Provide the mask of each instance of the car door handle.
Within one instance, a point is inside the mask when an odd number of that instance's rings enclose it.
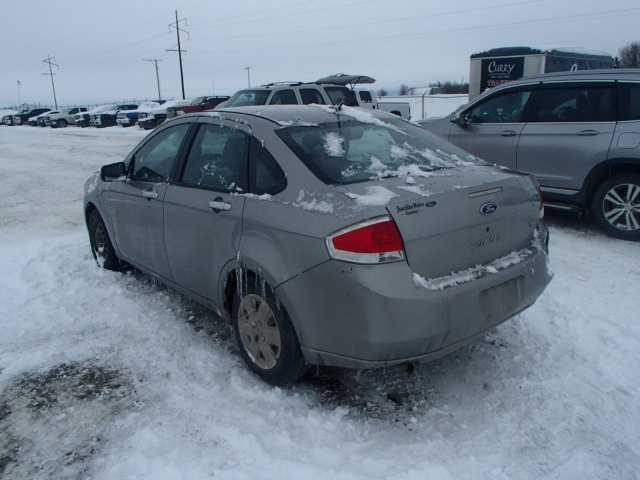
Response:
[[[600,133],[596,130],[593,130],[589,129],[587,130],[583,130],[579,132],[578,133],[579,136],[595,136],[599,134]]]
[[[143,190],[141,193],[142,197],[149,199],[149,200],[158,198],[158,193],[152,190]]]
[[[225,201],[221,198],[220,197],[209,202],[209,206],[213,211],[217,213],[221,211],[230,211],[231,209],[231,204]]]
[[[517,135],[517,132],[513,130],[505,130],[500,134],[504,137],[512,137]]]

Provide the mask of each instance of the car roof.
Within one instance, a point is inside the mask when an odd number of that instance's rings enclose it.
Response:
[[[515,81],[507,83],[510,86],[521,84],[525,84],[538,81],[542,82],[559,80],[566,81],[618,80],[640,80],[640,69],[596,69],[594,70],[585,70],[558,72],[533,75],[524,77]]]
[[[263,105],[261,106],[249,106],[221,108],[208,112],[202,112],[197,115],[215,117],[225,113],[248,115],[265,119],[280,124],[287,122],[299,121],[318,124],[336,122],[336,114],[333,106],[319,105]],[[389,114],[368,109],[364,110],[358,109],[364,115],[370,115],[376,118],[386,119],[393,118],[399,118]],[[358,107],[342,107],[346,110]]]
[[[296,82],[293,81],[289,82],[276,82],[268,84],[242,89],[238,91],[254,91],[256,90],[271,91],[275,89],[289,89],[294,87],[303,88],[307,87],[316,88],[322,87],[323,88],[337,87],[342,88],[346,88],[345,86],[333,83],[302,82]]]

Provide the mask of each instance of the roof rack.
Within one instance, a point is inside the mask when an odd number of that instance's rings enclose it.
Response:
[[[262,85],[264,87],[269,87],[281,85],[300,85],[304,82],[296,81],[280,81],[278,82],[274,82]]]

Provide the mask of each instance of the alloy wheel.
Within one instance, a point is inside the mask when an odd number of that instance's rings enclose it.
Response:
[[[241,342],[244,349],[255,365],[264,370],[271,370],[277,365],[281,352],[281,337],[279,324],[271,307],[262,297],[256,294],[248,294],[242,298],[238,311],[238,329]]]
[[[610,225],[620,230],[630,232],[640,230],[640,185],[629,183],[623,183],[614,186],[608,190],[603,199],[602,204],[602,210],[604,217]]]

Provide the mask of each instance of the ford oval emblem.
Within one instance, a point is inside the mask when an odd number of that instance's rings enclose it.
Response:
[[[492,202],[486,202],[481,205],[479,210],[482,215],[486,216],[491,214],[495,212],[498,208],[496,204]]]

